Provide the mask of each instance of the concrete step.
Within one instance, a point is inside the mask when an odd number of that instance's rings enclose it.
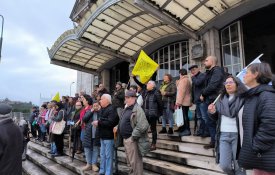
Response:
[[[47,153],[49,151],[50,145],[49,143],[36,141],[32,141],[32,142],[29,146],[30,149],[35,151],[51,159],[53,158]],[[130,169],[125,163],[119,162],[118,165],[118,171],[120,175],[127,175],[130,170]],[[79,166],[78,167],[78,168],[82,168],[86,163],[86,161],[84,157],[83,158],[84,153],[81,154],[75,154],[73,163],[74,162],[77,161],[82,162],[83,165]],[[72,155],[71,154],[68,147],[64,147],[64,152],[66,156],[61,156],[63,157],[67,157],[63,159],[70,160],[71,162],[71,157],[68,155]],[[58,163],[72,170],[74,169],[68,165],[67,161],[59,161],[56,163]],[[145,170],[144,170],[144,175],[160,175],[157,173],[152,172]],[[84,174],[90,174],[88,173],[90,172],[86,173]],[[38,145],[39,146],[34,146],[34,145]],[[56,158],[60,158],[62,157],[58,157]],[[79,173],[79,171],[76,172]]]
[[[158,149],[154,151],[149,152],[151,153],[146,154],[146,157],[164,161],[171,162],[179,164],[197,168],[210,170],[213,171],[222,172],[222,171],[219,166],[215,163],[215,158],[213,157],[204,156],[178,152],[161,149]],[[120,147],[119,150],[125,152],[125,149],[122,147]]]
[[[26,160],[22,162],[22,166],[23,172],[24,175],[49,175],[49,174],[45,172],[45,171],[35,164],[28,160]]]
[[[51,150],[50,149],[44,146],[31,142],[29,142],[28,145],[28,151],[29,151],[28,155],[31,159],[31,161],[37,164],[41,165],[39,161],[37,163],[35,159],[48,161],[52,163],[52,164],[62,168],[69,172],[71,172],[74,174],[80,174],[82,173],[81,168],[85,166],[87,164],[83,162],[76,159],[72,162],[70,157],[66,155],[58,157],[53,157],[49,154],[47,153]],[[90,171],[85,171],[85,175],[95,175],[98,173]],[[46,166],[42,165],[43,170],[47,169],[48,166]],[[34,159],[31,158],[34,157]]]
[[[168,175],[183,175],[187,174],[198,175],[220,175],[223,173],[218,172],[214,172],[212,171],[195,168],[169,162],[156,159],[148,158],[149,157],[144,157],[143,160],[144,169],[145,169],[158,173]],[[126,159],[125,154],[123,151],[118,151],[118,160],[126,163]]]
[[[193,143],[188,143],[178,142],[166,140],[157,140],[157,145],[156,143],[157,148],[164,149],[172,151],[180,152],[189,153],[197,155],[211,156],[212,157],[215,155],[214,150],[215,149],[209,149],[207,150],[202,147],[205,145]]]
[[[44,156],[34,151],[29,149],[27,153],[27,159],[31,161],[37,165],[42,169],[49,174],[54,175],[74,175],[75,173],[60,165]]]
[[[202,144],[206,145],[204,144],[208,144],[210,143],[210,139],[209,137],[205,138],[200,137],[196,136],[185,136],[179,137],[177,132],[174,132],[174,134],[158,134],[157,136],[158,140],[164,140],[180,142],[193,143]],[[152,139],[152,135],[150,132],[149,135],[148,133],[150,139],[151,137]]]

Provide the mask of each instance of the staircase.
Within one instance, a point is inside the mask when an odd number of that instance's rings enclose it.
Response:
[[[172,135],[162,134],[158,134],[157,146],[157,150],[151,152],[143,158],[144,169],[144,175],[157,175],[161,174],[168,175],[181,175],[185,174],[200,175],[218,175],[223,174],[221,169],[215,163],[214,153],[213,149],[205,150],[203,146],[209,143],[211,139],[191,136],[178,137],[177,132]],[[32,140],[28,143],[27,160],[23,162],[23,174],[30,175],[44,175],[48,174],[55,175],[64,175],[83,174],[80,169],[86,165],[85,157],[84,159],[82,154],[76,154],[73,163],[71,159],[68,148],[68,135],[65,135],[65,156],[52,158],[48,153],[50,150],[50,145],[49,143]],[[129,168],[126,164],[126,159],[124,151],[124,148],[119,148],[117,153],[119,162],[118,167],[120,175],[128,174]],[[98,173],[86,170],[85,175],[97,175]],[[162,126],[158,126],[159,131]],[[151,139],[151,134],[148,135]]]

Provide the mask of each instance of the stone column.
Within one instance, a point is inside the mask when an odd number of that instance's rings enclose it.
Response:
[[[219,61],[218,60],[218,65],[222,66],[221,65],[221,53],[220,46],[219,31],[217,29],[213,28],[204,33],[202,37],[205,44],[206,54],[206,56],[212,55],[216,56]]]
[[[110,70],[106,69],[105,68],[102,72],[101,70],[101,81],[99,82],[103,83],[103,84],[108,91],[110,91]]]

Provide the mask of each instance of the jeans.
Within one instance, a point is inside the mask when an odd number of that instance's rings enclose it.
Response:
[[[97,146],[93,146],[93,148],[84,147],[84,150],[87,164],[88,164],[92,165],[97,163],[97,159],[99,154],[99,147]]]
[[[221,169],[227,174],[230,175],[244,175],[247,173],[241,168],[240,168],[236,159],[236,155],[238,142],[238,133],[236,132],[221,132],[220,137],[220,141],[219,146],[220,156],[219,160]]]
[[[58,151],[57,150],[56,146],[54,142],[52,142],[51,144],[50,142],[51,149],[51,153],[54,154]]]
[[[85,133],[84,135],[85,131],[86,130],[82,129],[80,135],[80,139],[82,143],[84,141],[84,137]]]
[[[211,139],[211,143],[213,144],[215,143],[216,129],[216,121],[212,120],[209,116],[207,112],[208,111],[208,105],[210,104],[206,103],[203,102],[203,109],[205,113],[207,113],[207,116],[205,122],[206,120],[206,128],[207,126],[206,130],[208,128]]]
[[[100,139],[101,146],[100,149],[100,169],[99,174],[111,175],[113,174],[112,169],[113,171],[113,162],[114,144],[114,140],[106,140]]]
[[[207,109],[208,109],[207,105],[205,103],[199,102],[197,103],[196,104],[196,112],[197,118],[200,124],[199,125],[198,133],[202,135],[208,135],[209,133],[208,128],[206,126],[206,121],[208,117]]]
[[[162,121],[162,127],[166,127],[166,122],[168,119],[169,123],[169,127],[172,128],[173,128],[174,123],[173,112],[169,107],[165,107],[167,108],[164,108],[163,112]]]

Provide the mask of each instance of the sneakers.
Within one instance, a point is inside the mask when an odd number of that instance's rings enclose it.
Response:
[[[93,166],[89,164],[86,165],[86,166],[82,168],[82,171],[86,171],[94,169],[93,168]]]
[[[190,130],[185,130],[179,133],[180,138],[182,136],[190,136],[191,134]]]
[[[167,131],[165,127],[163,127],[161,131],[160,130],[159,134],[163,134],[167,133]]]
[[[98,172],[99,170],[98,166],[95,164],[92,165],[92,169],[94,172]]]
[[[150,151],[152,151],[156,150],[156,144],[151,144]]]
[[[173,132],[173,128],[169,128],[168,133],[166,134],[171,134],[172,136]]]
[[[211,142],[210,144],[204,146],[204,149],[208,149],[215,148],[215,144]]]

